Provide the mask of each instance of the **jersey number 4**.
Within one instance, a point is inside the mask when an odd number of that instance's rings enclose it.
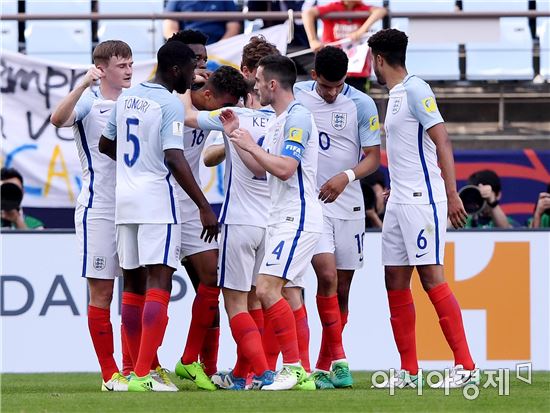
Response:
[[[131,157],[129,153],[124,153],[124,161],[128,167],[132,167],[136,162],[139,156],[140,152],[140,147],[139,138],[135,134],[131,133],[130,128],[132,125],[137,127],[139,124],[139,120],[135,118],[127,118],[126,121],[127,128],[126,141],[132,143],[133,147],[133,152]]]

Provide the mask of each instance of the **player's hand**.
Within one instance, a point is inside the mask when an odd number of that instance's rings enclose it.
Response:
[[[238,128],[233,131],[229,136],[230,137],[230,141],[245,151],[250,152],[257,144],[253,139],[249,132],[245,129]]]
[[[325,203],[331,203],[335,201],[338,197],[345,189],[349,182],[348,176],[343,172],[336,175],[323,184],[320,189],[318,198]]]
[[[105,76],[103,71],[98,68],[94,66],[92,66],[88,71],[84,77],[82,81],[82,86],[87,88],[88,87],[89,87],[95,82],[101,79]]]
[[[348,36],[348,39],[352,42],[356,42],[361,39],[361,38],[363,35],[363,33],[360,33],[357,31],[353,32]]]
[[[387,203],[390,195],[390,191],[392,191],[388,188],[389,189],[385,189],[382,193],[383,199],[384,199],[384,203]]]
[[[324,47],[324,45],[321,41],[317,40],[313,40],[309,42],[309,45],[312,50],[312,51],[316,52]]]
[[[203,83],[208,80],[208,79],[212,73],[213,72],[209,70],[204,68],[196,68],[194,72],[195,74],[195,79],[199,79],[199,81]]]
[[[224,132],[225,132],[227,136],[230,136],[233,131],[239,128],[239,119],[237,115],[230,109],[223,109],[219,116],[221,122],[224,128]]]
[[[496,201],[496,195],[490,185],[479,184],[478,187],[480,191],[481,197],[487,201],[487,202],[492,203]]]
[[[453,195],[448,197],[448,217],[451,222],[452,226],[456,229],[463,228],[466,223],[467,215],[462,202],[457,192]]]
[[[1,218],[8,221],[15,223],[19,220],[22,219],[20,212],[16,209],[11,209],[13,210],[2,210],[1,213]]]
[[[200,209],[200,219],[203,226],[203,230],[201,234],[201,238],[206,242],[211,243],[215,238],[217,241],[217,236],[219,232],[219,227],[217,218],[212,209],[209,205],[207,207]]]

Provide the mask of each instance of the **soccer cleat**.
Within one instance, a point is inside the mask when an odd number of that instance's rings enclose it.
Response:
[[[302,366],[284,365],[283,364],[283,368],[276,374],[273,384],[263,386],[260,390],[274,391],[285,390],[289,390],[298,384],[300,384],[307,379],[307,374]]]
[[[330,378],[330,373],[328,372],[317,370],[317,371],[313,372],[311,376],[310,376],[312,380],[313,380],[315,384],[317,389],[325,390],[328,389],[333,389],[335,388]]]
[[[109,391],[124,392],[128,391],[128,380],[125,376],[118,372],[116,372],[112,375],[111,379],[106,382],[102,381],[101,391]]]
[[[308,377],[301,383],[296,384],[293,388],[293,390],[307,391],[311,391],[316,390],[316,386],[315,381],[312,376],[311,374],[309,377]]]
[[[479,368],[475,368],[472,370],[468,370],[464,369],[463,365],[460,364],[453,367],[450,372],[448,376],[447,375],[439,382],[434,384],[430,384],[430,388],[460,388],[465,386],[469,384],[479,385],[480,381],[480,372]]]
[[[166,369],[159,366],[154,370],[151,370],[150,375],[159,385],[154,386],[157,387],[155,390],[156,391],[177,392],[178,390],[177,386],[173,383],[169,376],[169,371]]]
[[[251,389],[261,389],[265,386],[267,386],[273,384],[275,379],[275,372],[270,370],[266,370],[261,376],[253,376],[253,377],[251,385]]]
[[[404,370],[395,371],[394,375],[390,377],[386,380],[380,383],[373,384],[371,388],[383,389],[392,388],[397,388],[401,389],[406,388],[417,388],[418,386],[423,387],[423,382],[422,375],[410,375],[408,371]]]
[[[352,387],[353,383],[353,379],[349,367],[349,363],[343,361],[333,363],[330,379],[335,388],[343,388]]]
[[[213,374],[210,378],[213,383],[217,386],[221,388],[223,387],[224,383],[225,376],[229,374],[231,370],[227,371],[219,371]]]
[[[228,390],[234,390],[238,391],[242,390],[246,390],[246,379],[244,378],[235,377],[232,373],[233,372],[230,372],[224,376],[223,382],[221,388]]]
[[[175,368],[175,372],[178,377],[192,381],[196,384],[198,388],[206,390],[212,391],[217,389],[215,385],[205,373],[202,365],[198,362],[194,362],[186,365],[182,364],[181,360],[178,360]]]
[[[131,372],[128,387],[128,392],[143,392],[156,391],[153,389],[155,380],[149,374],[143,377],[139,377],[133,372]]]

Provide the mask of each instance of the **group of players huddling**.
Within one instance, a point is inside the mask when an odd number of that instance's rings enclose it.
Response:
[[[87,323],[103,376],[102,391],[178,391],[156,356],[166,329],[172,275],[181,260],[196,290],[187,342],[174,370],[178,377],[193,381],[201,389],[315,390],[352,387],[353,383],[341,336],[348,319],[348,299],[353,273],[363,265],[364,205],[359,180],[377,170],[380,160],[380,138],[377,108],[370,97],[345,83],[348,60],[341,48],[325,47],[316,54],[310,81],[296,83],[296,65],[262,37],[253,37],[243,50],[241,71],[225,65],[210,74],[206,69],[206,37],[200,32],[188,30],[177,33],[158,50],[155,78],[130,88],[132,73],[132,52],[125,42],[112,40],[100,43],[94,50],[94,66],[54,111],[50,121],[57,127],[72,127],[83,172],[83,184],[74,217],[82,264],[82,276],[87,278],[90,294]],[[441,386],[459,387],[479,380],[479,371],[470,357],[459,306],[443,277],[443,256],[447,218],[455,228],[463,227],[466,214],[457,193],[451,144],[429,85],[405,70],[406,34],[387,28],[369,38],[377,80],[390,89],[385,125],[391,186],[382,233],[382,254],[394,338],[401,357],[401,369],[380,387],[421,386],[415,344],[415,311],[409,284],[414,266],[437,312],[442,329],[456,360],[452,373]],[[212,132],[216,143],[203,151],[207,166],[226,160],[225,195],[219,222],[199,186],[199,162],[206,138]],[[319,357],[313,370],[309,360],[309,328],[303,298],[304,275],[311,262],[318,279],[316,302],[323,330]],[[235,368],[221,373],[217,368],[220,290],[237,348]],[[109,314],[115,277],[123,273],[122,328],[123,366],[120,370],[113,356],[113,332]],[[282,368],[276,372],[278,355],[282,353]],[[99,79],[99,88],[90,88]]]

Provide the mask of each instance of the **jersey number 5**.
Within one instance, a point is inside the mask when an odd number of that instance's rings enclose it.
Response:
[[[127,133],[126,138],[127,142],[131,142],[133,145],[133,152],[131,157],[129,153],[124,153],[124,162],[131,168],[136,162],[139,156],[140,152],[140,147],[139,138],[134,134],[130,132],[131,125],[139,126],[139,120],[135,118],[127,118],[126,121],[127,129]]]

